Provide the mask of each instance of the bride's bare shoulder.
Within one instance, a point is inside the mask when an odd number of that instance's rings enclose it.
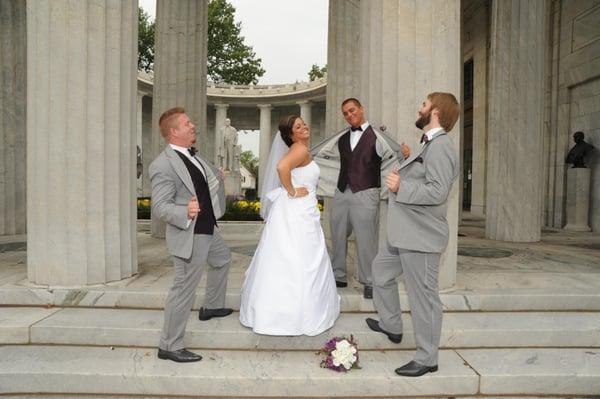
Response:
[[[293,143],[291,147],[290,146],[290,151],[295,151],[293,152],[307,154],[309,153],[308,149],[305,144],[299,143]]]

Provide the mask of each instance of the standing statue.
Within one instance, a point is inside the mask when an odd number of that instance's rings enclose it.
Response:
[[[235,161],[235,149],[237,145],[237,141],[238,137],[237,130],[232,126],[229,118],[225,118],[225,125],[221,129],[222,144],[221,149],[219,152],[219,157],[222,158],[222,167],[226,170],[230,171],[235,169],[234,165]]]
[[[586,156],[590,154],[595,148],[594,146],[584,141],[584,133],[580,131],[574,133],[573,138],[576,144],[571,149],[567,155],[566,159],[566,163],[573,165],[573,168],[586,168],[584,161]]]

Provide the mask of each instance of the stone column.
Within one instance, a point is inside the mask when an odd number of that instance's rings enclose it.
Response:
[[[136,109],[137,123],[136,146],[140,148],[141,151],[143,151],[142,121],[143,113],[143,93],[139,92],[137,94],[137,105]],[[141,176],[137,179],[137,147],[136,150],[136,183],[137,195],[138,197],[143,195],[143,170]]]
[[[348,97],[359,97],[360,69],[361,65],[358,59],[360,52],[360,8],[361,0],[329,0],[328,34],[328,64],[326,106],[326,127],[322,137],[329,137],[347,125],[341,113],[341,102]]]
[[[312,103],[309,101],[302,101],[297,103],[300,107],[300,116],[309,127],[311,127],[312,120],[311,115]]]
[[[414,0],[408,1],[379,0],[375,1],[360,1],[360,53],[358,57],[362,62],[360,67],[361,77],[360,99],[365,107],[366,116],[373,125],[385,124],[392,135],[400,142],[404,141],[415,151],[422,133],[414,125],[418,109],[428,93],[436,91],[450,92],[460,99],[462,62],[460,47],[460,0]],[[450,230],[450,240],[441,261],[439,283],[441,289],[452,287],[456,276],[458,218],[459,204],[458,178],[449,194],[447,218]],[[458,122],[450,134],[458,154],[460,138]],[[385,239],[386,207],[381,212],[380,242]]]
[[[142,103],[142,156],[143,168],[142,179],[143,197],[151,197],[151,185],[148,172],[148,168],[155,156],[152,149],[153,138],[152,125],[152,96],[144,96]]]
[[[268,159],[271,142],[271,114],[272,106],[268,104],[257,105],[260,110],[260,131],[259,154],[259,178],[258,193],[261,193],[264,172]]]
[[[491,41],[490,58],[488,147],[486,205],[486,237],[491,239],[518,242],[528,242],[539,241],[541,233],[542,191],[542,123],[544,100],[544,41],[547,2],[522,0],[504,1],[493,0],[491,8]]]
[[[216,165],[220,165],[218,157],[219,157],[219,149],[223,144],[224,138],[221,134],[221,130],[224,125],[225,121],[227,117],[227,110],[229,106],[228,104],[214,104],[216,112],[215,117],[215,157],[214,157]]]
[[[26,230],[26,82],[27,47],[26,38],[26,0],[2,1],[0,3],[0,235],[7,235],[24,234]]]
[[[348,125],[341,114],[341,104],[344,99],[351,97],[360,97],[360,71],[361,63],[357,61],[357,54],[360,54],[360,7],[362,0],[330,0],[328,18],[328,64],[325,119],[325,131],[321,134],[322,139],[332,136]],[[330,211],[332,202],[332,198],[325,198],[324,209],[322,216],[322,225],[326,238],[330,238]],[[348,270],[352,269],[349,265]]]
[[[55,0],[27,2],[27,151],[28,279],[37,284],[72,286],[103,283],[129,277],[137,272],[136,235],[135,174],[137,60],[137,1],[80,1]]]
[[[156,51],[154,69],[153,106],[153,153],[156,157],[164,147],[165,143],[159,131],[158,120],[161,114],[168,109],[178,106],[184,107],[190,118],[196,126],[198,152],[207,159],[214,159],[214,139],[207,136],[206,96],[207,20],[207,0],[157,0],[157,10],[155,40]],[[152,223],[152,236],[157,237],[164,237],[164,223],[153,218]]]

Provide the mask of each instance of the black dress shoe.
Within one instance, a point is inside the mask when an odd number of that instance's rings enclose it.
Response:
[[[421,376],[427,373],[435,372],[439,369],[437,365],[433,366],[425,366],[418,363],[414,361],[410,361],[410,362],[401,367],[396,369],[395,371],[398,375],[410,377],[416,377]]]
[[[366,286],[365,284],[363,292],[363,297],[366,299],[372,299],[373,297],[373,287],[371,286]]]
[[[389,340],[393,342],[394,343],[401,343],[403,334],[396,334],[388,332],[384,330],[379,326],[379,322],[377,320],[370,318],[366,318],[366,322],[370,329],[377,332],[380,332],[388,336]]]
[[[233,311],[233,310],[229,308],[225,308],[211,309],[200,308],[199,315],[199,319],[203,321],[209,320],[214,317],[224,317],[230,315]]]
[[[339,281],[336,280],[336,287],[341,288],[347,287],[347,282],[343,282]]]
[[[202,360],[202,356],[189,351],[185,349],[182,349],[174,351],[168,351],[158,348],[158,358],[165,360],[171,360],[177,362],[194,362]]]

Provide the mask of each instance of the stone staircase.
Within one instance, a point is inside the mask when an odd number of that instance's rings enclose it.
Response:
[[[216,397],[478,397],[500,396],[509,397],[600,397],[600,296],[593,293],[556,293],[553,300],[541,301],[531,300],[542,294],[532,289],[528,297],[526,290],[513,297],[510,293],[470,292],[470,306],[465,305],[465,292],[445,293],[442,297],[445,307],[438,372],[418,378],[401,378],[393,370],[411,359],[414,348],[410,313],[404,313],[405,335],[401,345],[392,344],[384,335],[370,331],[364,322],[364,318],[373,316],[371,302],[362,299],[358,291],[349,288],[341,290],[344,311],[332,329],[317,337],[274,337],[257,335],[240,325],[237,312],[226,318],[200,322],[195,311],[191,314],[186,337],[186,344],[204,356],[200,363],[182,364],[158,360],[155,348],[162,324],[163,310],[152,308],[165,293],[148,293],[146,306],[124,307],[115,304],[105,306],[85,301],[102,295],[94,290],[62,294],[57,290],[51,294],[71,304],[67,308],[59,301],[52,306],[17,306],[18,294],[0,291],[0,298],[5,306],[0,308],[0,397],[106,397],[176,397],[195,396]],[[320,357],[315,353],[329,337],[351,334],[359,342],[361,370],[339,373],[319,368]],[[126,303],[141,293],[121,291],[120,300]],[[227,299],[235,308],[240,296],[232,292]],[[74,305],[73,297],[82,299]],[[579,301],[565,299],[579,296]]]
[[[400,345],[392,344],[384,335],[370,331],[363,320],[374,315],[372,301],[363,299],[357,283],[339,290],[343,312],[333,328],[319,337],[273,337],[256,335],[238,323],[238,314],[205,322],[198,321],[196,312],[191,313],[185,344],[205,357],[200,363],[180,364],[156,359],[156,347],[163,319],[162,307],[173,277],[171,262],[163,241],[149,237],[147,223],[138,225],[138,258],[141,272],[133,278],[107,284],[76,288],[35,286],[28,282],[24,247],[0,253],[0,398],[101,398],[284,397],[288,398],[327,397],[544,398],[600,398],[600,235],[554,232],[545,234],[541,243],[503,243],[484,240],[480,222],[461,227],[460,248],[509,250],[512,256],[500,258],[460,256],[456,287],[440,294],[445,307],[438,372],[418,378],[398,377],[393,370],[411,359],[414,352],[412,324],[403,285],[399,283],[405,323],[404,340]],[[223,223],[221,229],[233,253],[226,305],[239,310],[240,290],[244,274],[261,232],[255,223]],[[314,353],[332,336],[352,334],[359,343],[361,369],[343,374],[319,368],[320,357]],[[194,309],[199,309],[206,279],[202,279]]]

